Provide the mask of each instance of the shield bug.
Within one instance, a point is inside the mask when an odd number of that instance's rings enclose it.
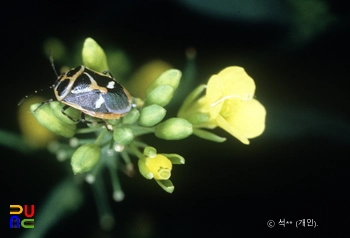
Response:
[[[107,71],[99,73],[84,66],[79,66],[59,76],[54,85],[52,86],[57,100],[67,105],[79,110],[88,115],[102,119],[117,119],[129,112],[131,108],[131,97],[128,91],[114,79],[112,75]]]
[[[127,90],[122,85],[117,82],[109,71],[105,71],[102,73],[97,72],[82,65],[72,69],[67,72],[60,75],[57,74],[54,66],[52,57],[50,57],[51,64],[57,76],[57,81],[49,88],[53,88],[57,100],[66,105],[62,108],[62,113],[72,119],[64,112],[69,106],[79,110],[85,114],[101,119],[117,119],[125,115],[130,111],[132,98]],[[42,102],[34,111],[34,112],[41,106],[52,101],[52,99]],[[20,105],[23,100],[19,103]]]

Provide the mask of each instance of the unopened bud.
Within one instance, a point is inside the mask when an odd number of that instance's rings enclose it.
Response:
[[[176,90],[180,82],[181,77],[182,75],[181,71],[180,71],[176,69],[170,69],[164,72],[160,75],[147,87],[146,92],[148,94],[152,91],[159,86],[164,85],[168,85],[172,87],[174,91]]]
[[[115,127],[113,133],[113,138],[115,142],[119,145],[126,145],[133,141],[134,137],[133,131],[129,128],[125,127]]]
[[[142,126],[150,127],[155,125],[162,121],[166,114],[166,110],[162,107],[158,105],[154,104],[147,106],[142,109],[141,112],[139,120],[139,124]]]
[[[89,143],[81,146],[75,151],[73,155],[71,160],[71,164],[74,174],[87,172],[91,170],[98,162],[100,158],[101,154],[101,150],[100,147],[95,144],[91,143]]]
[[[145,105],[158,104],[156,105],[162,106],[162,107],[167,105],[171,100],[173,96],[174,92],[174,88],[169,85],[160,85],[151,91],[147,96],[145,100]]]
[[[183,139],[191,135],[193,131],[192,124],[190,123],[186,120],[182,118],[171,118],[161,123],[156,126],[155,135],[159,138],[167,140],[178,140]]]
[[[73,137],[75,133],[76,129],[76,125],[72,124],[66,123],[58,118],[53,111],[49,104],[49,103],[42,105],[39,103],[30,106],[31,111],[39,122],[41,124],[48,129],[57,134],[64,137],[69,138]]]
[[[71,107],[69,107],[63,112],[67,115],[64,115],[62,112],[62,108],[66,105],[58,101],[54,101],[49,103],[52,110],[56,117],[57,117],[64,122],[68,124],[76,124],[80,121],[81,115],[81,111]]]
[[[108,70],[107,59],[104,51],[96,41],[91,38],[87,38],[84,43],[82,53],[82,58],[84,65],[91,69],[100,72],[104,72],[102,71]]]

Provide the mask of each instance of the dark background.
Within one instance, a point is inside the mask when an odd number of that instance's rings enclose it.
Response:
[[[139,175],[131,179],[121,174],[122,185],[127,198],[120,203],[111,202],[116,221],[115,229],[110,232],[100,231],[95,203],[88,185],[83,185],[84,203],[78,211],[61,221],[49,232],[48,237],[60,237],[74,235],[85,237],[136,237],[135,232],[148,224],[152,231],[150,237],[172,237],[231,236],[263,231],[272,234],[280,231],[284,237],[294,232],[300,236],[321,231],[328,236],[335,236],[348,225],[349,155],[350,130],[349,115],[349,12],[346,5],[331,1],[290,1],[195,1],[157,1],[127,0],[113,3],[90,3],[81,1],[74,4],[56,3],[1,6],[2,39],[1,43],[2,105],[1,129],[20,134],[16,118],[18,101],[25,95],[41,87],[51,85],[54,79],[52,71],[42,47],[47,38],[54,37],[60,39],[72,49],[87,36],[93,37],[101,46],[116,44],[128,53],[135,68],[154,58],[164,59],[180,70],[186,65],[185,50],[193,46],[197,52],[197,83],[205,83],[211,75],[230,65],[242,65],[257,84],[256,97],[267,109],[266,130],[262,136],[252,140],[248,147],[218,128],[217,134],[229,137],[225,143],[218,144],[191,137],[183,141],[161,142],[152,137],[164,151],[173,151],[186,157],[186,165],[173,168],[172,180],[176,187],[174,194],[166,194],[151,181],[147,181]],[[8,220],[8,205],[15,201],[20,204],[35,203],[37,212],[52,188],[65,178],[71,176],[69,162],[61,163],[45,151],[24,154],[1,146],[2,198],[4,210],[4,222]],[[267,220],[284,219],[292,221],[309,218],[317,222],[318,228],[305,227],[301,231],[294,226],[267,228]],[[4,231],[9,232],[8,224],[4,223]]]

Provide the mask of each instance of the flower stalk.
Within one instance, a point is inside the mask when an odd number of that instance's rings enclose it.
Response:
[[[53,151],[65,151],[63,158],[71,157],[71,165],[74,174],[85,174],[87,181],[93,184],[106,166],[108,168],[113,189],[113,199],[120,202],[124,197],[117,171],[121,170],[131,177],[134,173],[134,157],[136,157],[140,174],[147,179],[153,179],[161,188],[170,193],[174,192],[174,186],[170,179],[173,165],[180,165],[185,163],[185,159],[180,155],[173,153],[159,153],[156,148],[143,141],[142,136],[146,134],[152,134],[159,139],[168,140],[181,140],[193,135],[206,140],[223,143],[227,139],[210,131],[218,126],[245,144],[249,144],[251,139],[261,135],[265,128],[266,108],[254,98],[256,86],[254,81],[242,67],[230,66],[211,76],[206,84],[201,84],[186,96],[175,117],[168,117],[166,108],[173,98],[181,82],[182,72],[177,69],[167,69],[152,81],[143,91],[144,98],[132,98],[133,105],[129,112],[112,119],[102,119],[89,115],[84,116],[87,127],[81,128],[81,120],[84,110],[80,110],[70,107],[62,113],[62,108],[66,106],[65,102],[54,101],[41,104],[32,104],[31,111],[35,117],[42,125],[56,134],[65,138],[75,137],[68,150],[66,145],[58,144]],[[108,65],[106,54],[100,45],[91,38],[87,38],[82,49],[83,64],[89,68],[101,73],[108,71]],[[102,87],[101,95],[108,94],[116,83],[112,83]],[[97,101],[91,104],[97,107],[90,110],[98,112],[102,101]]]

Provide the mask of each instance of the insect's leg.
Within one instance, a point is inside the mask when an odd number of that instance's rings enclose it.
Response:
[[[40,103],[40,104],[33,112],[35,113],[37,109],[38,109],[45,104],[49,103],[53,101],[53,99],[49,99],[49,100],[44,101]]]
[[[103,121],[105,124],[105,128],[109,131],[113,131],[113,127],[110,125],[104,120]]]
[[[106,74],[104,75],[109,74],[114,80],[114,78],[110,71],[109,70],[106,70],[102,72],[104,73],[102,74]]]
[[[88,124],[97,123],[95,122],[89,121],[85,119],[85,114],[83,113],[82,112],[80,121],[84,123]]]
[[[80,118],[81,122],[89,124],[97,123],[98,124],[105,124],[105,127],[108,129],[106,130],[112,131],[109,126],[109,125],[105,120],[93,121],[89,121],[85,119],[85,114],[83,113],[82,112],[81,119]]]
[[[68,105],[64,105],[66,106],[62,107],[61,111],[63,115],[67,116],[71,121],[76,122],[78,122],[82,120],[80,119],[75,119],[70,116],[66,113],[65,114],[65,110],[66,110],[70,107]]]

